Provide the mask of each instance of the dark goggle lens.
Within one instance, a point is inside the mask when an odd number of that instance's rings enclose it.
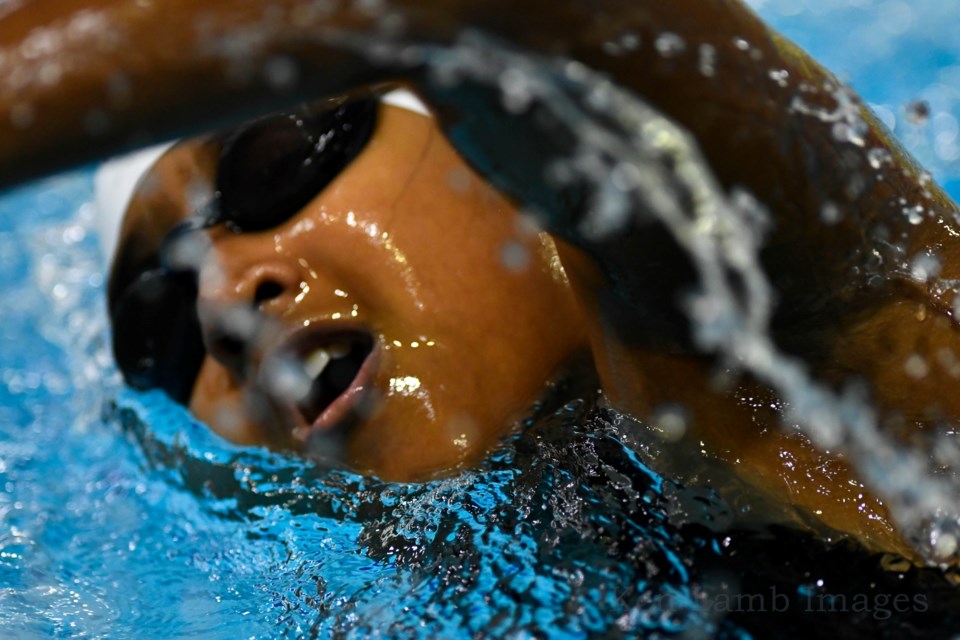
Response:
[[[216,182],[219,211],[218,218],[210,222],[222,222],[235,231],[262,231],[281,224],[302,208],[344,169],[363,149],[373,132],[378,101],[373,98],[350,101],[335,108],[317,113],[300,113],[271,116],[248,125],[226,139],[221,155]]]
[[[138,388],[161,388],[177,401],[184,404],[188,402],[205,353],[196,306],[197,291],[194,278],[186,274],[173,274],[164,269],[155,269],[144,273],[126,289],[112,309],[113,345],[116,361],[129,384]]]

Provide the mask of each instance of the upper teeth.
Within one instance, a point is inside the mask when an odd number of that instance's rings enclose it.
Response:
[[[317,349],[308,356],[304,362],[304,370],[308,377],[312,379],[320,375],[332,358],[330,354],[326,349]]]
[[[324,348],[317,348],[306,357],[303,364],[305,373],[312,379],[318,377],[324,370],[331,360],[343,358],[349,354],[350,350],[350,345],[345,343],[337,343]]]

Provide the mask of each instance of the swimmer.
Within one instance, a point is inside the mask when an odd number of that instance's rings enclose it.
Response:
[[[358,7],[343,7],[318,17],[294,2],[274,3],[270,21],[249,4],[218,0],[197,8],[186,2],[134,9],[123,3],[89,2],[85,19],[109,23],[113,40],[143,43],[136,58],[74,29],[55,54],[79,60],[48,85],[36,81],[46,56],[0,58],[23,77],[17,96],[4,98],[0,177],[15,181],[127,145],[135,134],[158,137],[214,124],[222,117],[391,81],[409,83],[427,100],[435,119],[387,104],[370,107],[368,92],[242,125],[221,135],[180,143],[159,161],[131,204],[110,295],[116,305],[132,283],[154,271],[175,281],[177,264],[162,263],[170,229],[190,227],[208,243],[197,277],[196,322],[204,355],[169,380],[161,367],[153,384],[168,389],[228,439],[288,446],[308,442],[315,431],[344,431],[346,463],[388,478],[410,480],[472,464],[509,431],[553,378],[576,370],[577,354],[588,348],[605,394],[613,405],[640,418],[655,417],[658,406],[679,405],[688,413],[685,439],[731,467],[759,493],[802,510],[825,527],[854,537],[869,548],[921,559],[845,460],[786,429],[776,395],[750,376],[715,385],[719,361],[697,348],[677,299],[695,280],[688,258],[663,229],[650,225],[632,227],[613,239],[599,240],[581,232],[576,191],[557,197],[530,164],[545,163],[570,142],[548,126],[524,126],[523,151],[496,92],[466,81],[455,89],[411,62],[397,65],[302,35],[335,26],[376,33],[382,25]],[[804,54],[771,32],[738,1],[615,4],[602,12],[587,3],[529,5],[529,12],[551,17],[532,32],[511,5],[444,3],[425,13],[395,1],[407,36],[447,44],[468,24],[529,51],[572,58],[611,77],[689,130],[724,189],[745,188],[770,211],[773,222],[760,257],[779,299],[770,332],[782,349],[803,359],[818,378],[839,387],[853,375],[869,390],[886,428],[908,441],[923,431],[960,417],[951,374],[920,376],[905,362],[938,362],[960,350],[949,297],[900,269],[902,258],[935,248],[942,280],[956,278],[960,265],[954,204],[908,159],[858,100]],[[269,212],[245,210],[244,189],[259,187],[244,171],[258,169],[245,148],[296,124],[300,138],[319,135],[342,108],[354,132],[369,129],[369,139],[347,139],[340,170],[309,179],[314,193],[304,194],[296,171],[275,192],[253,191]],[[320,374],[344,359],[353,377],[333,400],[281,401],[257,376],[274,353],[290,352]],[[82,15],[58,2],[4,15],[5,47],[27,42],[34,27],[57,20],[65,29]],[[232,338],[226,310],[239,304],[277,321],[281,334],[252,349]],[[262,39],[257,50],[238,59],[216,48],[253,25]],[[521,204],[539,207],[549,233],[525,234],[515,215]],[[191,195],[198,184],[220,193],[218,209],[197,212]],[[516,270],[502,268],[505,245],[528,259]],[[927,213],[918,225],[903,217],[900,197]],[[144,309],[140,318],[162,330],[158,312]],[[259,74],[257,62],[288,73]],[[499,117],[464,118],[485,108]],[[163,347],[190,348],[178,338]],[[826,203],[833,223],[822,223]],[[356,310],[356,323],[340,322]]]
[[[299,112],[261,118],[217,137],[177,144],[157,161],[134,195],[123,224],[109,290],[115,350],[126,377],[140,387],[162,387],[216,431],[233,442],[291,448],[339,460],[360,471],[399,481],[417,480],[475,462],[524,416],[551,380],[586,347],[585,328],[550,235],[522,229],[515,207],[464,164],[429,116],[392,104],[398,94],[409,104],[414,96],[394,93],[382,104],[375,96],[323,103]],[[207,186],[215,218],[199,222],[206,236],[196,280],[170,266],[170,231],[197,217],[191,195]],[[519,252],[521,264],[504,270],[503,251]],[[300,388],[284,388],[287,377],[303,376]]]

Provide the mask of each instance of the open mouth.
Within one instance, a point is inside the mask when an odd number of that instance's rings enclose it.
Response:
[[[298,371],[299,382],[292,397],[288,395],[288,403],[292,398],[295,409],[305,424],[306,428],[295,428],[294,436],[299,439],[307,439],[313,432],[330,430],[341,425],[356,415],[364,395],[370,388],[374,371],[374,340],[370,335],[360,332],[350,332],[333,335],[313,334],[298,340],[283,350],[283,358]]]

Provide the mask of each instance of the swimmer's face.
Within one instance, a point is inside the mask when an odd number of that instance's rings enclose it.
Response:
[[[476,461],[529,412],[546,385],[586,343],[583,326],[550,237],[525,228],[514,207],[477,176],[460,159],[428,116],[381,104],[375,131],[361,152],[335,178],[290,217],[267,229],[237,233],[221,223],[203,232],[209,241],[199,263],[197,309],[206,352],[188,402],[193,413],[225,438],[238,443],[302,448],[309,454],[337,459],[358,470],[397,480],[412,480]],[[158,225],[157,217],[184,218],[190,213],[187,194],[216,175],[219,153],[207,142],[181,143],[158,161],[131,204],[122,234],[128,239],[140,228]]]

